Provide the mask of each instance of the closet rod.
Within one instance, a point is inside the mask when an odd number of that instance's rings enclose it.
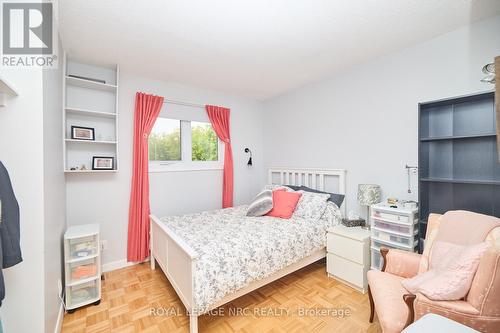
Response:
[[[164,104],[167,103],[181,105],[194,107],[205,108],[205,105],[200,104],[196,103],[181,101],[168,99],[164,99]]]

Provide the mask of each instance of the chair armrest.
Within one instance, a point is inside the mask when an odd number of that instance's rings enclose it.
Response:
[[[394,249],[390,249],[382,247],[380,250],[382,256],[384,260],[382,271],[395,275],[406,278],[414,277],[418,274],[421,257],[421,254]]]
[[[486,315],[467,301],[462,300],[452,301],[434,301],[421,294],[417,293],[414,305],[415,320],[418,320],[426,314],[431,313],[445,317],[464,325],[472,328],[478,331],[488,333],[499,332],[500,322],[500,316],[495,314],[491,315]]]
[[[426,313],[430,313],[441,314],[446,313],[458,315],[463,316],[476,316],[480,314],[479,310],[466,301],[462,300],[448,301],[438,301],[432,300],[423,295],[424,294],[417,293],[414,305],[417,318]]]

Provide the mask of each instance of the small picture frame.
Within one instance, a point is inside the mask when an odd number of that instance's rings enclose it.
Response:
[[[79,126],[71,126],[71,139],[78,140],[82,140],[95,141],[95,132],[94,128],[83,127]]]
[[[93,159],[92,166],[92,170],[114,170],[114,157],[113,157],[94,156]]]

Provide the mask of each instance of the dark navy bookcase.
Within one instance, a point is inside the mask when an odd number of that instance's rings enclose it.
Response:
[[[449,210],[462,209],[500,217],[500,166],[497,147],[494,92],[487,92],[478,94],[424,103],[419,104],[419,220],[420,253],[423,249],[428,215],[432,213],[443,213]]]

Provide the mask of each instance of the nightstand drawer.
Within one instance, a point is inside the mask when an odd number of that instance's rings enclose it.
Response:
[[[366,274],[364,266],[340,257],[333,254],[327,253],[327,272],[335,277],[339,278],[353,285],[363,289],[365,288],[366,277],[365,276]]]
[[[338,235],[332,233],[328,233],[327,238],[327,252],[344,258],[362,265],[364,264],[365,249],[368,245],[367,243]]]

